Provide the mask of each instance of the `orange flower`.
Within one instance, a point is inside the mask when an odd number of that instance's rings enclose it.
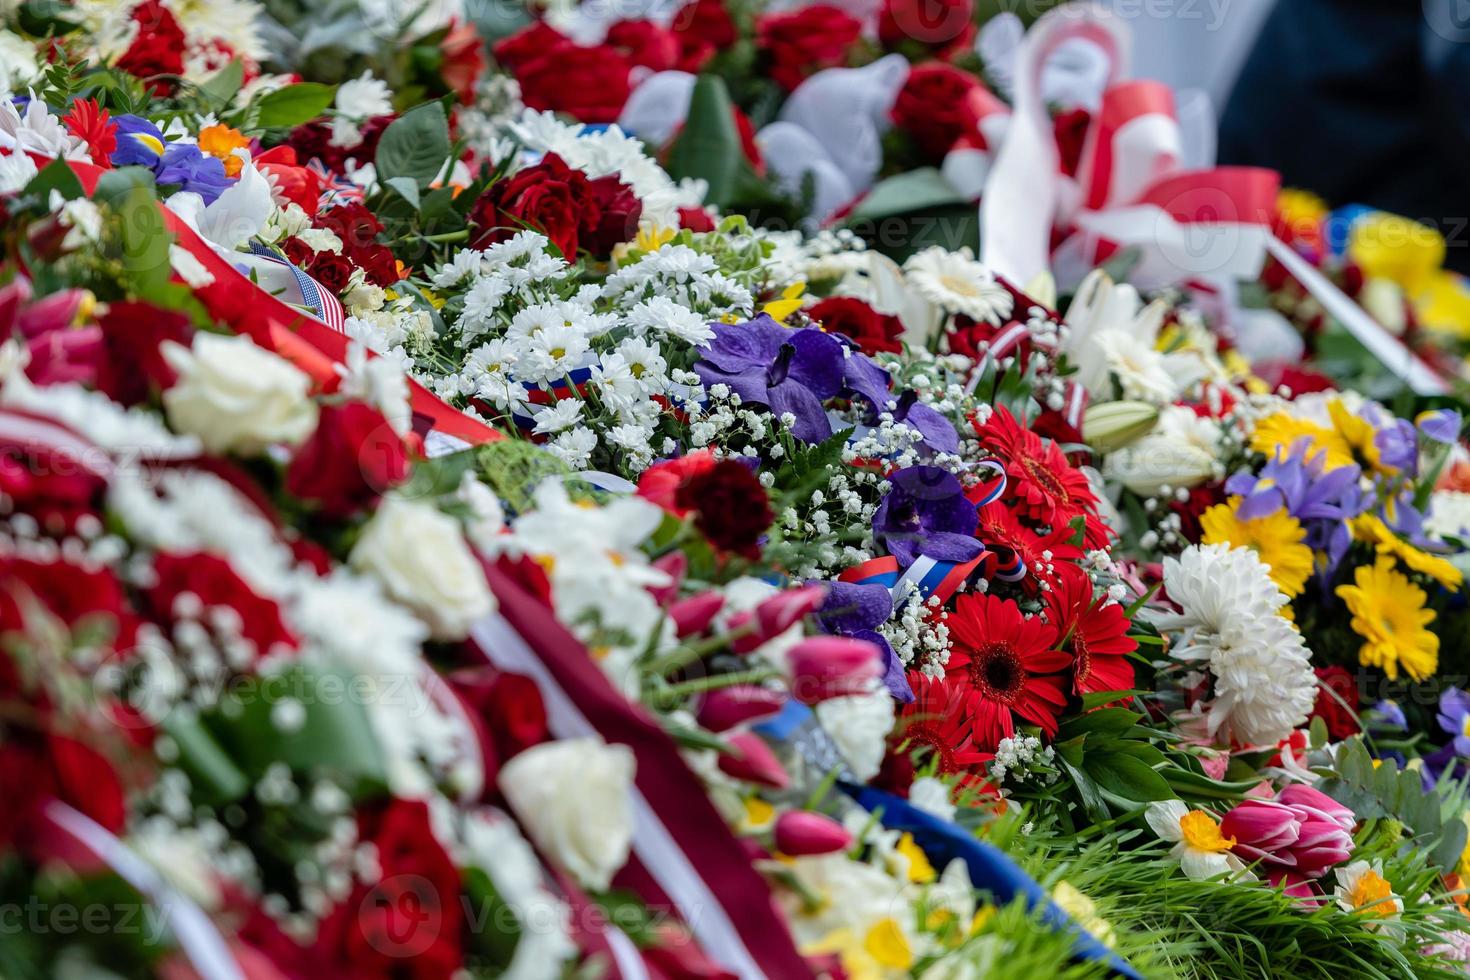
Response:
[[[227,176],[238,177],[244,162],[240,157],[234,154],[234,150],[249,146],[249,140],[239,131],[225,125],[211,125],[200,131],[198,144],[201,151],[217,158],[223,162]]]

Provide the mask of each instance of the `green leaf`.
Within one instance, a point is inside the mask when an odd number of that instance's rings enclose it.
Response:
[[[121,259],[128,285],[140,298],[151,299],[166,291],[172,274],[168,251],[174,237],[167,231],[151,171],[140,167],[131,166],[109,170],[100,176],[92,198],[118,218],[122,251]]]
[[[376,169],[379,179],[386,182],[394,178],[409,178],[423,188],[438,176],[450,156],[451,148],[447,118],[441,105],[434,101],[410,110],[391,123],[383,132],[376,155]]]
[[[180,768],[189,776],[195,801],[213,807],[240,799],[249,791],[250,781],[245,773],[238,768],[196,716],[175,710],[160,725],[177,747]]]
[[[409,177],[394,177],[386,180],[385,184],[396,192],[417,210],[419,209],[421,204],[418,183]]]
[[[1246,792],[1259,785],[1259,780],[1231,781],[1218,781],[1202,774],[1181,768],[1169,767],[1162,770],[1161,775],[1180,798],[1196,800],[1232,800],[1242,798]]]
[[[1088,693],[1081,696],[1082,710],[1091,711],[1096,708],[1111,704],[1114,702],[1126,700],[1140,694],[1149,693],[1141,690],[1134,689],[1130,690]]]
[[[1126,708],[1119,707],[1099,709],[1070,719],[1061,726],[1058,737],[1064,739],[1072,738],[1080,734],[1093,733],[1100,735],[1115,736],[1120,735],[1134,727],[1141,716]]]
[[[69,201],[85,196],[84,188],[74,172],[63,160],[57,159],[42,169],[25,187],[23,193],[27,195],[37,195],[43,202],[49,200],[51,190],[58,191],[64,199]]]
[[[335,86],[309,82],[302,82],[269,92],[254,101],[252,117],[255,125],[262,128],[281,128],[297,126],[315,119],[322,115],[331,104],[336,94]]]
[[[1085,771],[1101,788],[1122,798],[1136,802],[1148,802],[1174,799],[1174,794],[1165,778],[1152,768],[1141,761],[1121,753],[1089,753],[1084,760]]]
[[[688,177],[705,180],[709,186],[706,202],[723,207],[734,200],[739,186],[741,166],[746,164],[739,133],[734,120],[732,102],[723,80],[716,75],[702,75],[697,78],[691,97],[689,110],[684,127],[669,149],[666,171],[676,180]]]
[[[242,61],[235,59],[200,85],[200,91],[222,107],[227,106],[239,91],[243,83],[244,70]]]
[[[848,224],[865,221],[869,222],[911,213],[923,209],[968,206],[972,203],[957,191],[938,169],[927,167],[910,171],[887,178],[877,183],[845,219]]]

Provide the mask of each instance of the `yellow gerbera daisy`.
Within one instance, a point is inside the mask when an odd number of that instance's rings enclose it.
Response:
[[[1363,514],[1349,522],[1354,539],[1373,545],[1379,554],[1396,558],[1411,570],[1431,577],[1447,589],[1458,590],[1463,583],[1463,573],[1447,560],[1423,550],[1402,539],[1375,514]]]
[[[1248,548],[1255,551],[1263,563],[1269,567],[1271,578],[1282,592],[1293,598],[1301,593],[1313,569],[1313,552],[1304,542],[1306,532],[1297,519],[1291,516],[1283,509],[1259,518],[1243,520],[1235,512],[1242,498],[1232,497],[1228,503],[1214,505],[1201,516],[1204,544],[1226,543],[1235,548]]]
[[[1328,471],[1355,463],[1352,448],[1337,431],[1284,411],[1279,411],[1256,422],[1251,439],[1251,450],[1271,458],[1280,449],[1288,452],[1301,439],[1309,439],[1312,455],[1325,454],[1324,466]]]
[[[1421,681],[1435,673],[1438,661],[1439,638],[1426,628],[1436,617],[1435,611],[1424,608],[1427,594],[1394,568],[1394,558],[1381,554],[1373,566],[1359,566],[1354,573],[1354,584],[1338,586],[1336,594],[1345,601],[1352,616],[1351,627],[1365,640],[1358,655],[1363,666],[1381,667],[1390,680],[1397,680],[1400,666],[1414,681]]]

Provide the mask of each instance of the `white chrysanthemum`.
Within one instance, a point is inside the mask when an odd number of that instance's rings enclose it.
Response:
[[[1011,313],[1014,303],[1012,295],[996,278],[989,268],[974,259],[966,248],[954,253],[938,245],[917,252],[903,265],[908,284],[931,302],[953,312],[995,325],[1002,323]]]
[[[872,690],[864,694],[829,699],[816,706],[814,710],[823,728],[832,738],[858,779],[865,782],[876,776],[881,766],[887,737],[893,726],[894,717],[891,697],[883,684],[875,682]]]
[[[392,112],[391,92],[385,82],[375,77],[370,69],[359,77],[342,83],[338,88],[334,101],[334,107],[340,115],[360,122],[379,116],[388,114]]]
[[[634,305],[625,318],[625,322],[638,333],[652,332],[666,334],[693,345],[701,345],[713,337],[713,331],[706,319],[663,296],[656,296]]]
[[[1441,537],[1453,537],[1463,539],[1470,537],[1470,493],[1446,490],[1436,492],[1432,495],[1429,509],[1424,524],[1426,532]]]
[[[1170,598],[1183,612],[1159,616],[1155,623],[1161,631],[1180,634],[1172,655],[1181,660],[1205,662],[1214,678],[1214,698],[1203,708],[1210,735],[1245,745],[1274,745],[1306,721],[1315,701],[1316,680],[1305,643],[1296,628],[1277,613],[1288,600],[1270,579],[1269,570],[1253,551],[1219,544],[1187,548],[1179,557],[1164,559],[1164,584]]]

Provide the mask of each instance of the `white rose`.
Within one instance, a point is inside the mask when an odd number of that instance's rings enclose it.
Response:
[[[179,376],[177,383],[162,395],[169,422],[178,431],[198,436],[208,451],[256,454],[272,444],[299,444],[316,428],[317,406],[308,396],[312,379],[283,358],[256,345],[247,337],[199,333],[189,348],[171,341],[163,343],[162,354]]]
[[[384,586],[389,595],[419,613],[429,625],[433,636],[440,639],[463,639],[472,622],[494,611],[495,604],[478,563],[465,542],[458,523],[429,504],[389,497],[365,527],[350,557],[350,564],[375,576]]]
[[[502,767],[498,780],[499,787],[531,838],[548,857],[574,877],[583,886],[594,891],[606,891],[615,872],[627,862],[634,827],[631,794],[635,765],[632,751],[624,745],[608,745],[592,738],[546,742],[521,752]]]

